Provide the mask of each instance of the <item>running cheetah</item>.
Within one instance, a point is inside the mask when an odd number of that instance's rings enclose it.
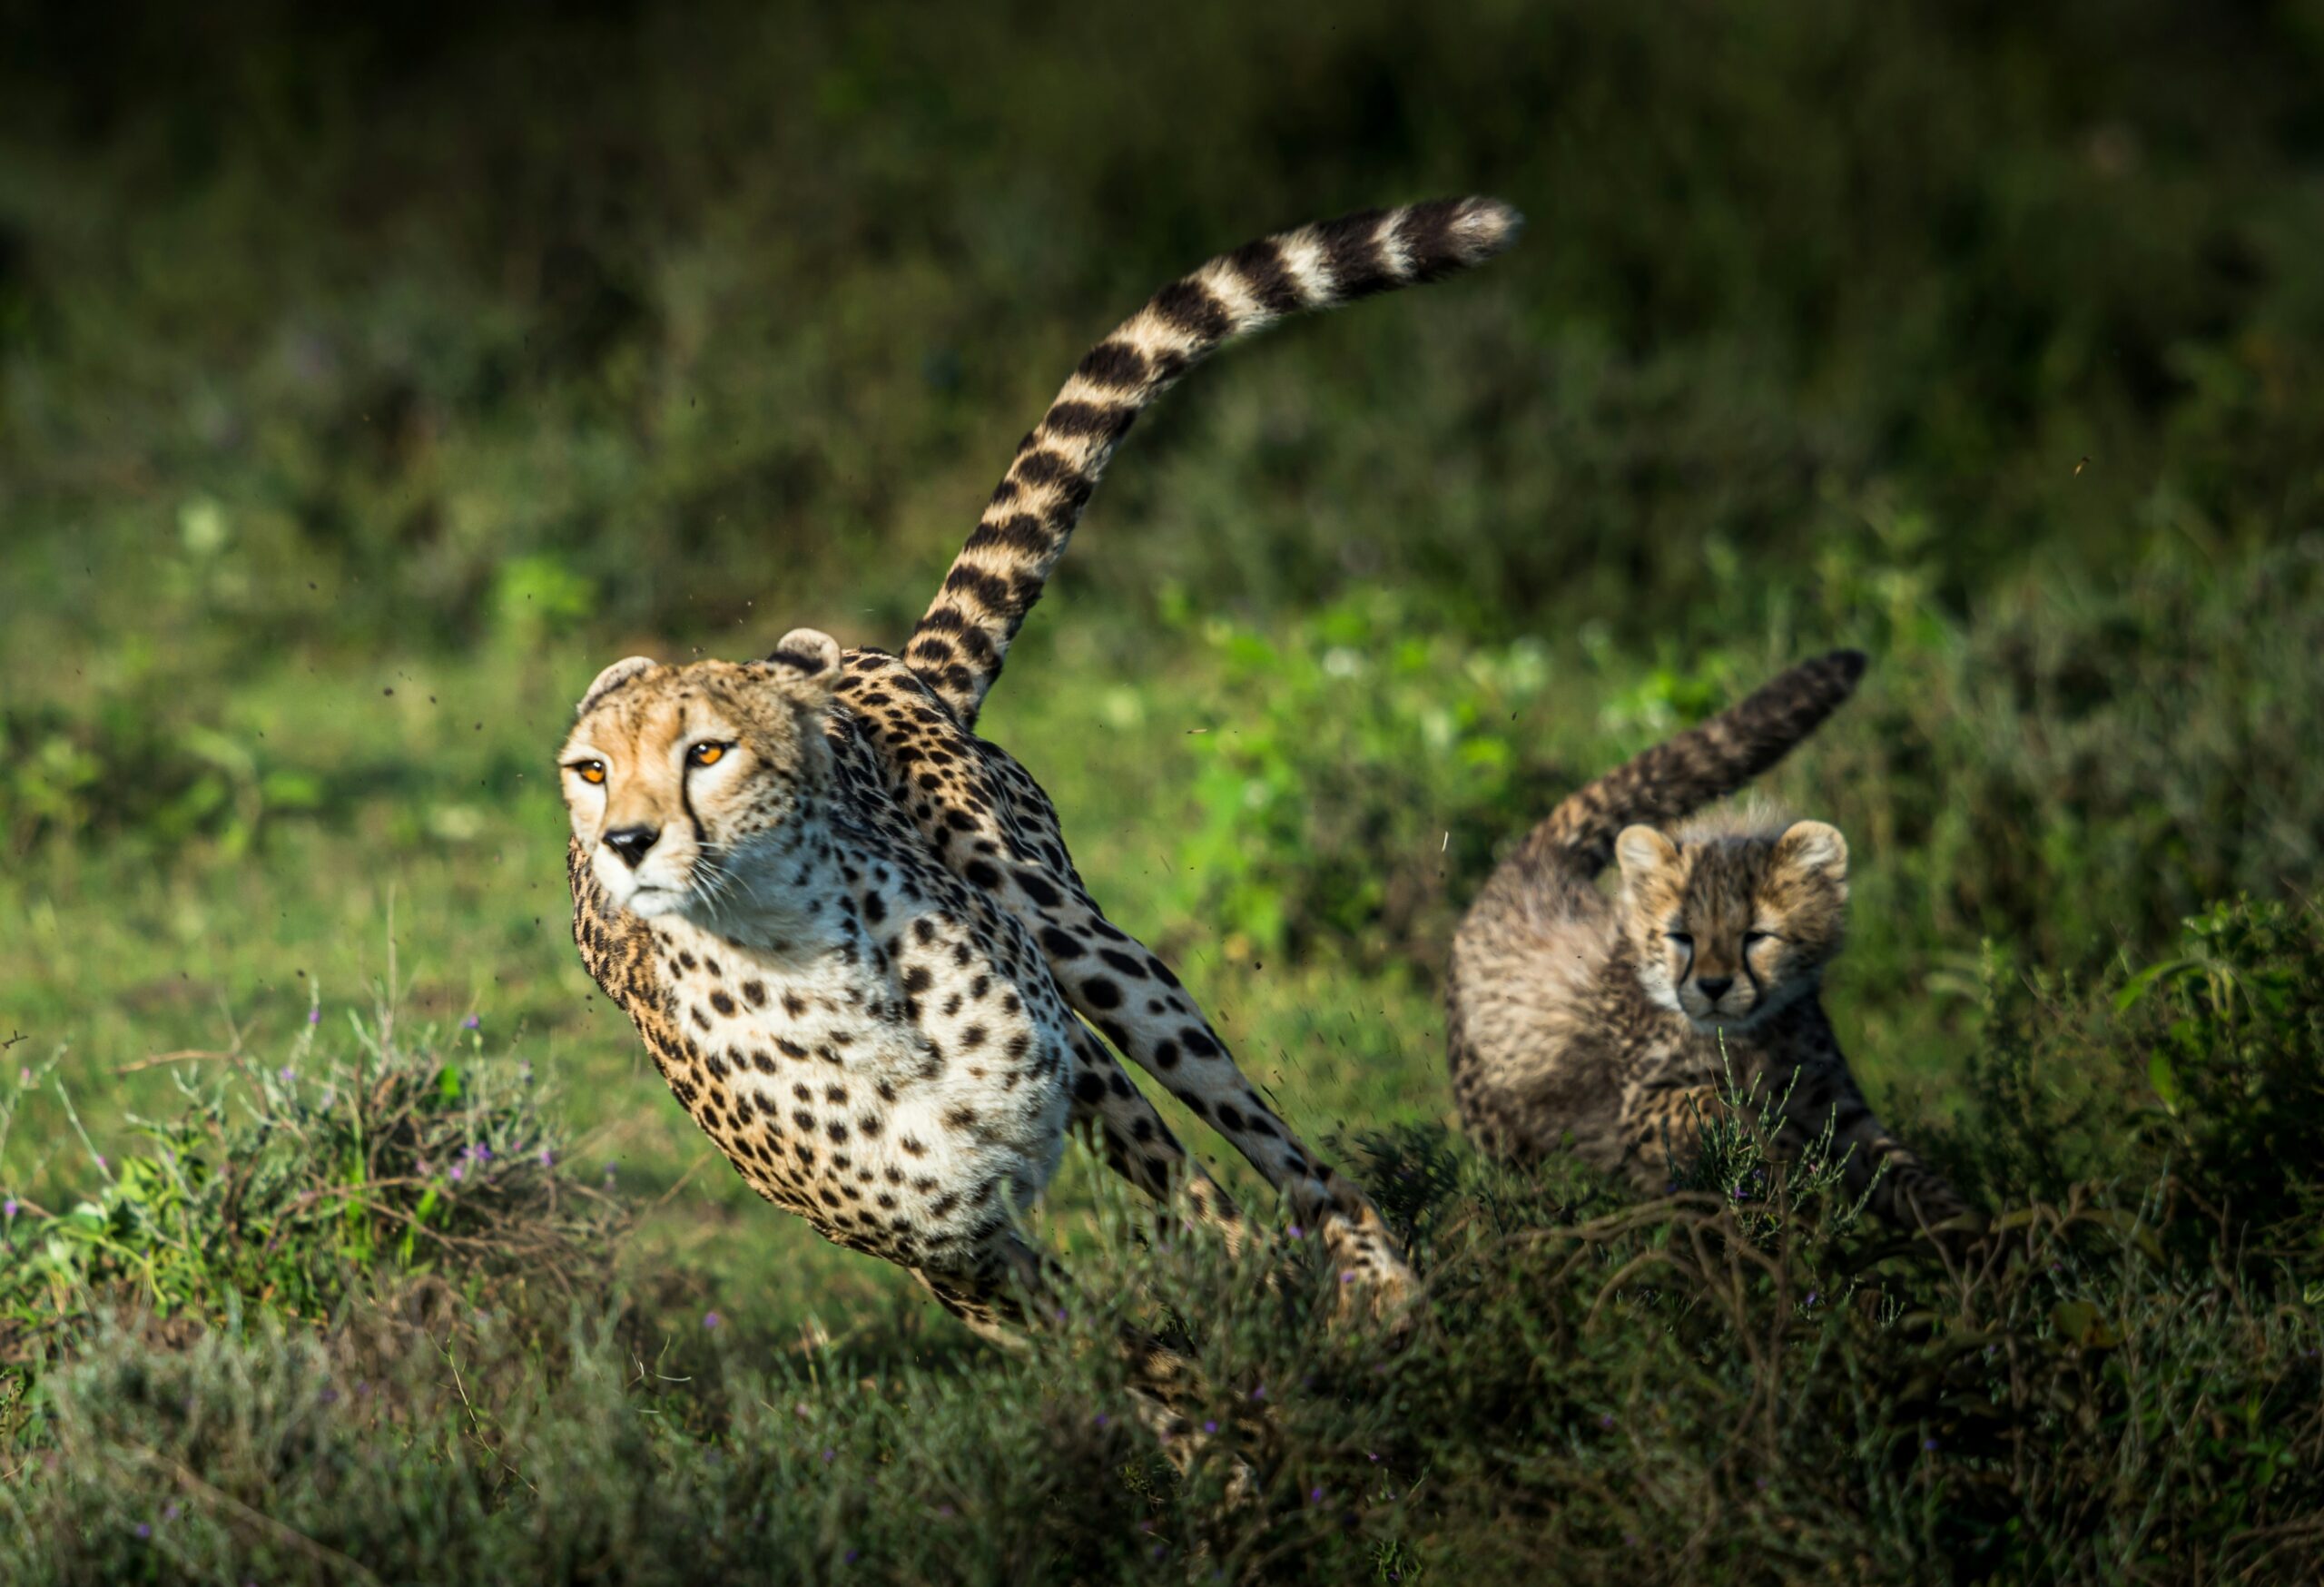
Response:
[[[1848,856],[1843,835],[1823,822],[1786,823],[1761,811],[1721,812],[1665,833],[1650,823],[1675,822],[1772,766],[1849,697],[1865,666],[1862,654],[1841,650],[1794,667],[1718,717],[1651,749],[1566,799],[1510,855],[1482,889],[1456,935],[1449,981],[1449,1064],[1464,1126],[1492,1150],[1525,1159],[1564,1147],[1650,1193],[1693,1157],[1702,1122],[1719,1111],[1727,1073],[1785,1100],[1782,1141],[1796,1147],[1830,1126],[1849,1188],[1881,1216],[1909,1229],[1942,1225],[1967,1211],[1955,1191],[1886,1129],[1865,1103],[1816,993],[1823,971],[1842,946]],[[1619,902],[1600,892],[1593,880],[1610,860],[1622,871]]]
[[[1325,1244],[1352,1296],[1393,1317],[1414,1281],[1366,1198],[1309,1151],[1258,1098],[1172,970],[1103,915],[1071,863],[1051,802],[1018,762],[972,732],[982,702],[1108,459],[1138,413],[1208,352],[1285,317],[1481,264],[1513,240],[1520,218],[1500,202],[1472,197],[1354,215],[1255,242],[1168,285],[1084,358],[1016,458],[901,656],[796,629],[763,661],[666,665],[635,656],[608,666],[585,693],[559,759],[568,811],[575,938],[590,973],[631,1017],[673,1090],[753,1188],[841,1245],[902,1266],[977,1332],[1004,1339],[1026,1323],[1019,1296],[1057,1286],[1017,1222],[1056,1170],[1069,1127],[1097,1139],[1114,1168],[1157,1199],[1182,1188],[1188,1212],[1239,1242],[1242,1215],[1178,1142],[1112,1054],[1127,1055],[1244,1154]]]

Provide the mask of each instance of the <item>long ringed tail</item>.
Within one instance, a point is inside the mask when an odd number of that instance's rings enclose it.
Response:
[[[1864,653],[1843,648],[1799,664],[1783,673],[1726,711],[1648,750],[1569,796],[1530,833],[1512,859],[1534,865],[1549,863],[1591,877],[1610,862],[1615,837],[1631,823],[1667,824],[1739,789],[1770,768],[1809,735],[1852,695],[1867,664]]]
[[[1191,367],[1222,346],[1302,310],[1329,308],[1381,291],[1436,280],[1482,262],[1513,242],[1522,221],[1514,210],[1495,199],[1471,196],[1364,212],[1255,241],[1167,285],[1087,354],[1034,429],[1028,435],[902,655],[969,726],[1003,665],[1009,645],[1045,586],[1108,460],[1138,414]]]

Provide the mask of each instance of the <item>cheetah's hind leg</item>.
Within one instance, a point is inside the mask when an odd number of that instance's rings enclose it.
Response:
[[[1012,1232],[1002,1231],[989,1244],[985,1258],[968,1270],[911,1269],[913,1275],[942,1306],[981,1337],[1015,1354],[1027,1349],[1032,1326],[1050,1326],[1064,1320],[1074,1289],[1060,1266]],[[1188,1413],[1199,1408],[1201,1380],[1197,1367],[1182,1353],[1145,1329],[1125,1324],[1118,1331],[1118,1346],[1128,1365],[1132,1405],[1183,1481],[1209,1443]],[[1236,1454],[1226,1481],[1229,1503],[1241,1504],[1256,1498],[1260,1491],[1256,1475],[1246,1460]]]

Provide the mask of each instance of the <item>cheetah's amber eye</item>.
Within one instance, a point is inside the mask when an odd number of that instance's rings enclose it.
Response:
[[[693,746],[688,753],[687,761],[690,765],[700,767],[714,764],[724,756],[729,745],[713,742],[705,742]]]
[[[605,784],[606,774],[605,765],[602,761],[593,759],[574,763],[571,767],[584,781],[594,785]]]

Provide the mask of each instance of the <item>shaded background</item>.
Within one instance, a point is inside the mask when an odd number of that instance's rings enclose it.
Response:
[[[1479,276],[1290,328],[1204,370],[1137,429],[985,720],[1055,791],[1098,896],[1174,952],[1305,1129],[1444,1113],[1433,976],[1453,920],[1494,852],[1566,788],[1828,643],[1875,652],[1866,695],[1776,785],[1858,844],[1857,937],[1835,999],[1874,1091],[1900,1117],[1945,1109],[1985,948],[2066,977],[2148,962],[2207,899],[2308,891],[2324,827],[2315,771],[2324,419],[2324,5],[1404,5],[1355,0],[1322,9],[1210,5],[1125,16],[1045,7],[592,7],[559,16],[426,5],[361,23],[246,6],[227,16],[10,5],[0,102],[0,1038],[56,1070],[0,1155],[0,1179],[53,1196],[174,1075],[369,1008],[375,987],[445,1028],[464,1018],[564,1079],[609,1167],[659,1195],[702,1150],[564,940],[561,819],[547,764],[574,695],[611,656],[755,653],[796,622],[892,645],[921,607],[1016,441],[1083,347],[1175,272],[1260,232],[1369,204],[1483,190],[1528,213],[1524,245]],[[684,1188],[665,1235],[710,1289],[807,1267],[840,1313],[885,1281],[746,1207],[716,1166]]]

